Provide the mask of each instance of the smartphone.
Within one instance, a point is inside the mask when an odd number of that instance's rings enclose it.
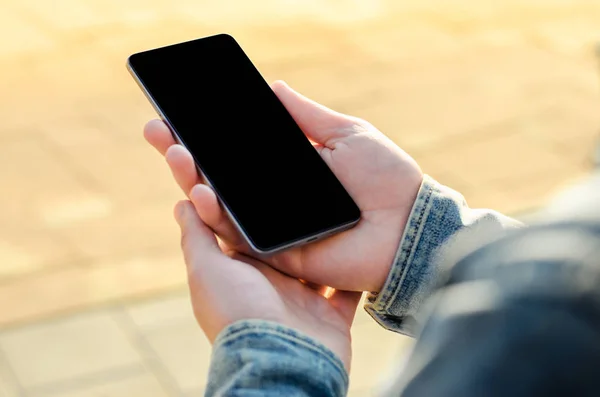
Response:
[[[207,184],[213,188],[228,216],[252,249],[260,254],[270,254],[323,238],[352,227],[360,220],[360,211],[356,204],[239,45],[230,35],[221,34],[133,54],[128,58],[128,69],[158,113],[170,129],[176,141],[186,147],[193,157],[199,173]]]

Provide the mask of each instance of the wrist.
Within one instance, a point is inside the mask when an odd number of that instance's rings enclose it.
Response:
[[[414,236],[410,229],[415,227],[416,223],[420,222],[419,217],[421,213],[418,207],[423,204],[424,197],[424,193],[427,189],[427,184],[422,177],[419,183],[415,188],[411,198],[404,202],[407,203],[398,209],[395,213],[388,215],[389,233],[387,233],[387,238],[383,240],[382,247],[386,247],[388,252],[385,260],[381,262],[377,276],[374,280],[371,287],[368,291],[376,294],[382,291],[385,287],[395,266],[399,259],[400,254],[405,242]]]
[[[390,269],[382,288],[369,294],[364,308],[374,319],[386,328],[410,335],[414,333],[413,313],[406,310],[405,306],[413,307],[418,305],[413,301],[419,299],[422,295],[420,286],[425,286],[421,281],[422,276],[427,277],[429,267],[420,265],[422,261],[430,261],[428,256],[422,249],[420,242],[426,222],[432,208],[432,197],[438,188],[439,184],[429,177],[425,176],[418,191],[417,196],[407,217],[402,235],[396,247],[393,259],[390,263]],[[398,311],[404,314],[398,318],[391,314]],[[396,326],[395,321],[400,321],[403,326]],[[399,305],[401,310],[391,310]],[[419,265],[412,263],[418,258]]]
[[[402,238],[390,272],[382,290],[378,293],[369,295],[365,308],[374,319],[386,328],[413,336],[418,326],[417,315],[422,304],[428,297],[439,280],[445,262],[454,262],[451,257],[472,251],[473,245],[481,244],[503,234],[509,229],[520,226],[517,222],[490,210],[473,210],[468,207],[464,197],[457,192],[438,183],[430,177],[426,176],[423,181]]]

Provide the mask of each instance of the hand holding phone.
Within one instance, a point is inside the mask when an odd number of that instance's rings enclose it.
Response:
[[[318,284],[331,286],[338,289],[364,291],[379,291],[387,276],[422,179],[422,173],[415,161],[366,121],[338,113],[314,102],[296,92],[284,83],[278,82],[272,85],[272,90],[307,137],[315,143],[321,157],[352,196],[362,211],[362,220],[357,226],[343,233],[321,241],[289,249],[266,258],[268,264],[290,275]],[[180,185],[193,202],[203,221],[221,237],[229,246],[253,254],[238,245],[241,236],[220,205],[213,190],[199,185],[190,192],[190,188],[198,182],[192,157],[188,151],[177,146],[171,133],[164,123],[154,120],[145,127],[145,137],[162,154],[168,153],[167,161]],[[203,129],[203,119],[199,116],[194,122],[198,131]]]

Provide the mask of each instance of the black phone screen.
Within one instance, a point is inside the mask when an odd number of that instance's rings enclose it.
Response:
[[[241,48],[231,36],[223,34],[134,54],[129,59],[129,64],[171,128],[190,152],[219,197],[256,248],[267,251],[355,222],[360,218],[360,210]]]

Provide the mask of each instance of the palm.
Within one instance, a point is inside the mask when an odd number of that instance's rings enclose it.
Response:
[[[422,178],[420,170],[414,161],[381,133],[367,123],[352,126],[353,133],[333,142],[330,146],[320,148],[321,155],[354,199],[362,212],[362,219],[355,228],[329,239],[276,255],[269,260],[272,265],[289,274],[309,279],[313,282],[347,290],[378,290],[385,281]]]
[[[285,275],[257,260],[231,251],[231,256],[221,255],[211,261],[212,274],[191,273],[189,279],[194,309],[201,325],[211,340],[228,324],[247,318],[269,320],[297,329],[319,340],[331,349],[348,364],[350,356],[350,328],[360,294],[339,292],[340,296],[327,299],[322,293],[291,277]],[[214,313],[227,313],[227,316],[215,316]],[[210,323],[205,323],[204,319],[210,319]],[[222,291],[231,291],[225,295]],[[204,302],[214,302],[208,305]],[[217,296],[210,296],[212,292]]]

